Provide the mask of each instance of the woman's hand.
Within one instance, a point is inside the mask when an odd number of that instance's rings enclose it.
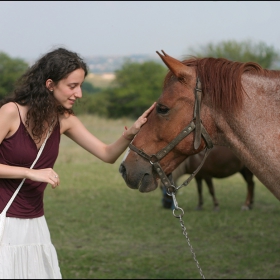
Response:
[[[151,107],[144,112],[135,122],[132,126],[132,127],[125,131],[123,135],[126,139],[131,140],[133,139],[135,135],[139,132],[140,128],[147,122],[147,118],[148,116],[154,108],[156,103],[157,102],[154,102]]]
[[[33,181],[44,182],[49,183],[52,187],[53,188],[57,187],[60,183],[59,177],[57,173],[51,168],[48,168],[44,169],[29,169],[27,172],[27,178]]]

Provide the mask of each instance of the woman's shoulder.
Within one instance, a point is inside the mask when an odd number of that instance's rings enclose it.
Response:
[[[6,116],[7,117],[17,117],[19,113],[19,109],[16,104],[17,103],[11,102],[9,102],[1,106],[0,110],[0,114],[2,114]]]
[[[75,114],[71,114],[67,112],[65,112],[59,116],[59,120],[62,121],[70,121],[77,116],[73,115]]]
[[[71,114],[65,112],[62,116],[61,114],[59,118],[61,134],[65,133],[65,132],[73,127],[78,122],[79,122],[78,118],[75,115]]]
[[[16,104],[12,102],[10,102],[1,106],[0,111],[0,127],[1,129],[0,138],[1,142],[4,138],[7,138],[14,134],[17,130],[19,126],[20,121],[19,114],[20,114]]]

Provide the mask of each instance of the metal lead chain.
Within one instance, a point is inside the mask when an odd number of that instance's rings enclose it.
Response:
[[[193,256],[194,261],[195,261],[200,274],[203,279],[205,279],[204,275],[203,274],[202,269],[200,267],[199,263],[196,258],[196,256],[187,233],[186,228],[184,225],[184,221],[183,221],[182,217],[184,214],[184,212],[182,208],[178,207],[178,204],[175,195],[175,193],[172,193],[173,202],[175,207],[175,209],[173,211],[174,218],[175,217],[180,219],[180,224],[184,235],[187,241],[190,248],[190,250]],[[179,210],[182,211],[182,215],[177,215],[175,214],[175,210]]]
[[[202,270],[199,265],[199,262],[197,261],[195,253],[191,244],[190,245],[190,240],[188,236],[186,230],[186,226],[185,228],[184,223],[181,216],[179,217],[180,221],[181,227],[183,231],[183,235],[185,236],[187,241],[190,248],[190,250],[193,256],[194,261],[195,261],[200,274],[203,279],[205,279],[204,275],[203,274]]]

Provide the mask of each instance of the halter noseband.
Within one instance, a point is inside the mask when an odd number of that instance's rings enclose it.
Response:
[[[196,87],[194,91],[195,99],[194,116],[191,122],[180,132],[178,136],[174,139],[164,148],[155,154],[151,155],[146,154],[144,151],[139,149],[130,143],[129,148],[144,158],[147,159],[154,168],[167,190],[167,194],[171,195],[173,193],[178,190],[183,186],[187,186],[189,183],[195,176],[201,168],[205,161],[213,146],[212,140],[203,125],[200,117],[201,95],[202,94],[201,85],[199,78],[197,78]],[[203,137],[206,143],[206,147],[204,157],[201,163],[195,171],[191,175],[191,176],[178,187],[175,187],[171,174],[169,179],[163,170],[159,162],[162,158],[168,154],[173,148],[194,130],[195,130],[195,135],[194,148],[198,149],[201,143],[201,136]]]

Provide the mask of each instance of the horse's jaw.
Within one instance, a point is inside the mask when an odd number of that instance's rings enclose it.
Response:
[[[141,192],[143,193],[150,192],[156,189],[158,185],[158,184],[154,177],[150,174],[144,173],[142,177],[138,182],[137,189]]]
[[[156,178],[151,174],[147,173],[131,174],[132,175],[129,174],[125,175],[120,171],[125,182],[128,187],[132,189],[137,189],[142,193],[150,192],[154,190],[158,187],[158,182]],[[123,169],[122,168],[122,165],[121,165],[119,170]]]
[[[141,158],[136,157],[132,156],[124,159],[119,168],[119,172],[120,172],[127,186],[132,189],[138,189],[141,193],[150,192],[154,190],[158,187],[158,180],[153,171],[152,166],[149,162]]]

